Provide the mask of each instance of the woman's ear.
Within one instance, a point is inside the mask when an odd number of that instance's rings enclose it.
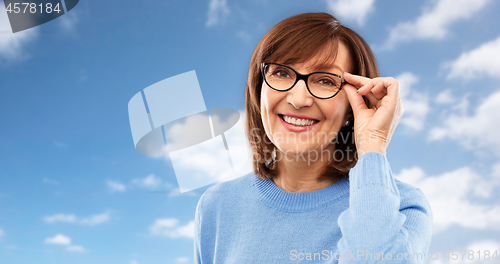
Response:
[[[349,106],[347,111],[344,117],[343,124],[342,126],[352,125],[353,116],[353,112],[350,106]],[[347,122],[349,121],[349,123],[345,123]]]

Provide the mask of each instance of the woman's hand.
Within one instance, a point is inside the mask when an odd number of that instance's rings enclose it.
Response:
[[[373,151],[385,154],[391,138],[403,114],[403,108],[400,93],[399,82],[395,79],[391,77],[380,77],[371,79],[366,77],[345,73],[344,78],[348,83],[343,86],[345,90],[353,111],[354,119],[354,124],[355,142],[359,158],[365,153]],[[366,97],[376,109],[372,109],[368,108],[364,101],[362,96]]]

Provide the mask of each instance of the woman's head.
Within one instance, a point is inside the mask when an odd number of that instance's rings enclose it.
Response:
[[[285,91],[274,90],[264,81],[261,69],[261,63],[277,63],[289,66],[300,74],[308,74],[313,72],[322,71],[342,76],[344,71],[372,78],[378,77],[378,70],[373,54],[364,40],[351,30],[343,26],[331,15],[324,13],[307,13],[291,17],[280,22],[263,37],[257,46],[251,60],[246,90],[247,134],[253,153],[253,161],[254,171],[262,178],[272,178],[277,174],[277,170],[267,166],[274,148],[295,155],[302,154],[305,159],[319,153],[326,153],[330,156],[328,165],[324,169],[321,176],[334,177],[345,177],[356,162],[352,114],[345,92],[342,90],[330,99],[319,99],[309,92],[304,81],[298,81],[292,89]],[[284,121],[291,121],[284,114],[297,117],[304,117],[315,120],[312,126],[296,131],[291,131]],[[325,152],[328,148],[336,151]]]

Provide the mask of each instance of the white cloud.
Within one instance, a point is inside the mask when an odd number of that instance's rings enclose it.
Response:
[[[179,122],[174,123],[168,127],[165,128],[165,134],[167,145],[167,149],[169,152],[185,148],[185,146],[190,146],[199,142],[200,135],[200,131],[204,132],[202,136],[208,136],[204,133],[207,132],[204,125],[207,124],[207,117],[206,113],[199,113],[201,114],[192,115],[186,118]]]
[[[237,177],[244,175],[251,171],[251,163],[249,162],[251,154],[245,134],[244,128],[245,112],[228,111],[224,113],[216,113],[212,111],[210,117],[213,126],[216,130],[225,131],[224,134],[229,151],[227,151],[222,140],[221,136],[199,143],[199,138],[200,124],[207,122],[206,116],[198,115],[194,115],[165,129],[165,133],[169,154],[168,159],[172,164],[174,168],[181,192],[186,192],[225,179]],[[183,149],[182,146],[192,146]],[[206,137],[210,138],[210,134]],[[228,162],[231,161],[232,165]]]
[[[57,234],[57,235],[51,238],[47,238],[45,241],[46,244],[52,244],[65,245],[69,245],[71,244],[71,240],[70,238],[65,236],[61,234]]]
[[[208,18],[206,22],[206,26],[209,27],[217,25],[220,22],[226,17],[230,14],[230,10],[227,5],[227,1],[225,0],[210,0],[208,14]]]
[[[110,213],[108,212],[103,212],[105,213],[90,216],[88,217],[83,218],[79,218],[72,214],[58,214],[50,216],[45,216],[43,220],[47,223],[58,223],[56,222],[65,223],[73,223],[85,225],[96,225],[104,223],[109,221],[110,219]]]
[[[1,229],[0,230],[0,239],[5,235],[4,231]]]
[[[432,0],[433,6],[424,8],[423,13],[413,21],[401,22],[391,29],[389,37],[385,44],[385,48],[391,48],[401,42],[406,42],[418,39],[442,39],[447,36],[450,26],[458,21],[470,18],[483,9],[490,0],[438,0],[433,2]]]
[[[133,260],[128,263],[130,264],[139,264],[137,261]]]
[[[110,213],[108,212],[104,212],[104,213],[96,215],[91,216],[86,218],[83,218],[79,220],[79,223],[85,225],[96,225],[104,223],[109,221],[110,219]]]
[[[149,227],[150,231],[153,235],[170,237],[171,238],[178,238],[182,237],[193,238],[194,236],[194,221],[190,221],[190,222],[183,226],[179,225],[179,220],[174,218],[166,218],[162,219],[158,219]]]
[[[442,116],[446,117],[450,115],[449,113],[453,113],[463,115],[467,114],[469,110],[469,97],[472,93],[465,93],[461,99],[456,98],[451,90],[452,89],[446,89],[438,94],[434,102],[438,105],[446,105],[447,109],[443,109]]]
[[[178,257],[176,260],[177,263],[187,263],[189,260],[189,258],[185,257]]]
[[[132,180],[132,183],[137,186],[140,187],[144,188],[153,189],[159,187],[162,183],[161,179],[157,177],[153,174],[151,174],[144,178]]]
[[[429,137],[430,140],[438,140],[447,138],[458,141],[461,145],[468,149],[479,150],[491,150],[500,156],[500,138],[497,133],[500,129],[500,91],[497,91],[484,100],[477,108],[474,114],[468,116],[466,113],[458,114],[450,114],[446,116],[442,122],[440,127],[436,127],[430,130]]]
[[[181,185],[179,189],[183,192],[202,187],[197,185],[192,188],[182,186],[182,183],[196,184],[200,182],[208,182],[208,184],[215,182],[221,179],[221,175],[231,175],[231,167],[227,166],[228,154],[219,141],[212,140],[198,145],[194,148],[186,148],[180,151],[176,151],[175,153],[170,153],[170,159],[174,167],[178,181]]]
[[[340,21],[346,20],[351,21],[356,21],[360,25],[364,25],[368,14],[374,11],[374,4],[375,0],[327,0],[327,4],[329,11],[333,13]]]
[[[127,189],[131,189],[135,187],[150,189],[156,189],[162,187],[167,188],[171,188],[174,186],[170,183],[164,182],[158,177],[153,174],[151,174],[143,178],[138,178],[132,179],[128,185],[122,184],[121,182],[108,180],[107,185],[110,192],[123,192],[127,190]]]
[[[480,241],[474,242],[468,245],[466,248],[469,249],[476,251],[479,250],[483,251],[484,250],[490,250],[491,252],[495,252],[493,251],[500,249],[500,242],[498,241],[490,240],[486,240],[484,241]]]
[[[110,192],[124,192],[126,190],[126,186],[123,184],[117,181],[113,181],[109,180],[107,182],[107,186]]]
[[[414,167],[409,169],[404,169],[398,174],[394,176],[402,181],[420,188],[428,200],[432,208],[434,224],[434,233],[438,233],[453,224],[457,224],[467,228],[482,229],[493,229],[500,230],[500,205],[493,204],[488,205],[484,203],[474,203],[469,199],[473,197],[490,198],[492,193],[498,192],[500,188],[500,182],[491,180],[481,176],[470,168],[465,167],[436,176],[427,176],[425,172],[419,167]]]
[[[435,102],[438,104],[450,104],[454,102],[456,100],[453,95],[451,89],[446,89],[438,94],[435,99]]]
[[[2,3],[0,6],[0,57],[9,60],[15,60],[22,59],[26,56],[23,52],[23,47],[27,43],[31,41],[36,37],[37,33],[36,27],[19,32],[13,34],[4,4]]]
[[[66,248],[66,250],[72,252],[76,252],[81,253],[86,252],[86,249],[84,247],[77,245],[71,245]]]
[[[496,55],[496,54],[500,54],[500,37],[492,41],[484,43],[477,48],[463,53],[454,61],[443,64],[445,68],[449,68],[450,72],[447,76],[448,79],[463,79],[467,80],[483,78],[485,76],[500,78],[500,61]]]
[[[498,179],[500,179],[499,177],[500,175],[500,163],[496,163],[498,164],[494,164],[492,167],[492,175],[496,177]]]
[[[48,223],[54,223],[59,222],[68,223],[72,223],[76,222],[76,218],[74,215],[68,214],[55,214],[57,215],[50,216],[46,216],[44,217],[44,221]]]
[[[82,253],[87,251],[85,248],[79,245],[72,245],[71,242],[71,238],[68,237],[61,234],[57,234],[57,235],[51,238],[47,238],[45,241],[46,244],[52,244],[68,246],[66,248],[67,251],[74,252]]]
[[[430,109],[427,95],[423,93],[416,91],[413,87],[418,81],[418,77],[413,74],[409,72],[405,72],[396,77],[400,84],[400,93],[402,100],[404,109],[404,113],[402,118],[401,123],[407,127],[414,130],[419,131],[423,129],[426,117]]]

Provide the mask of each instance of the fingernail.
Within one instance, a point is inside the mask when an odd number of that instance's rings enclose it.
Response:
[[[344,75],[353,75],[347,72],[344,72]]]

